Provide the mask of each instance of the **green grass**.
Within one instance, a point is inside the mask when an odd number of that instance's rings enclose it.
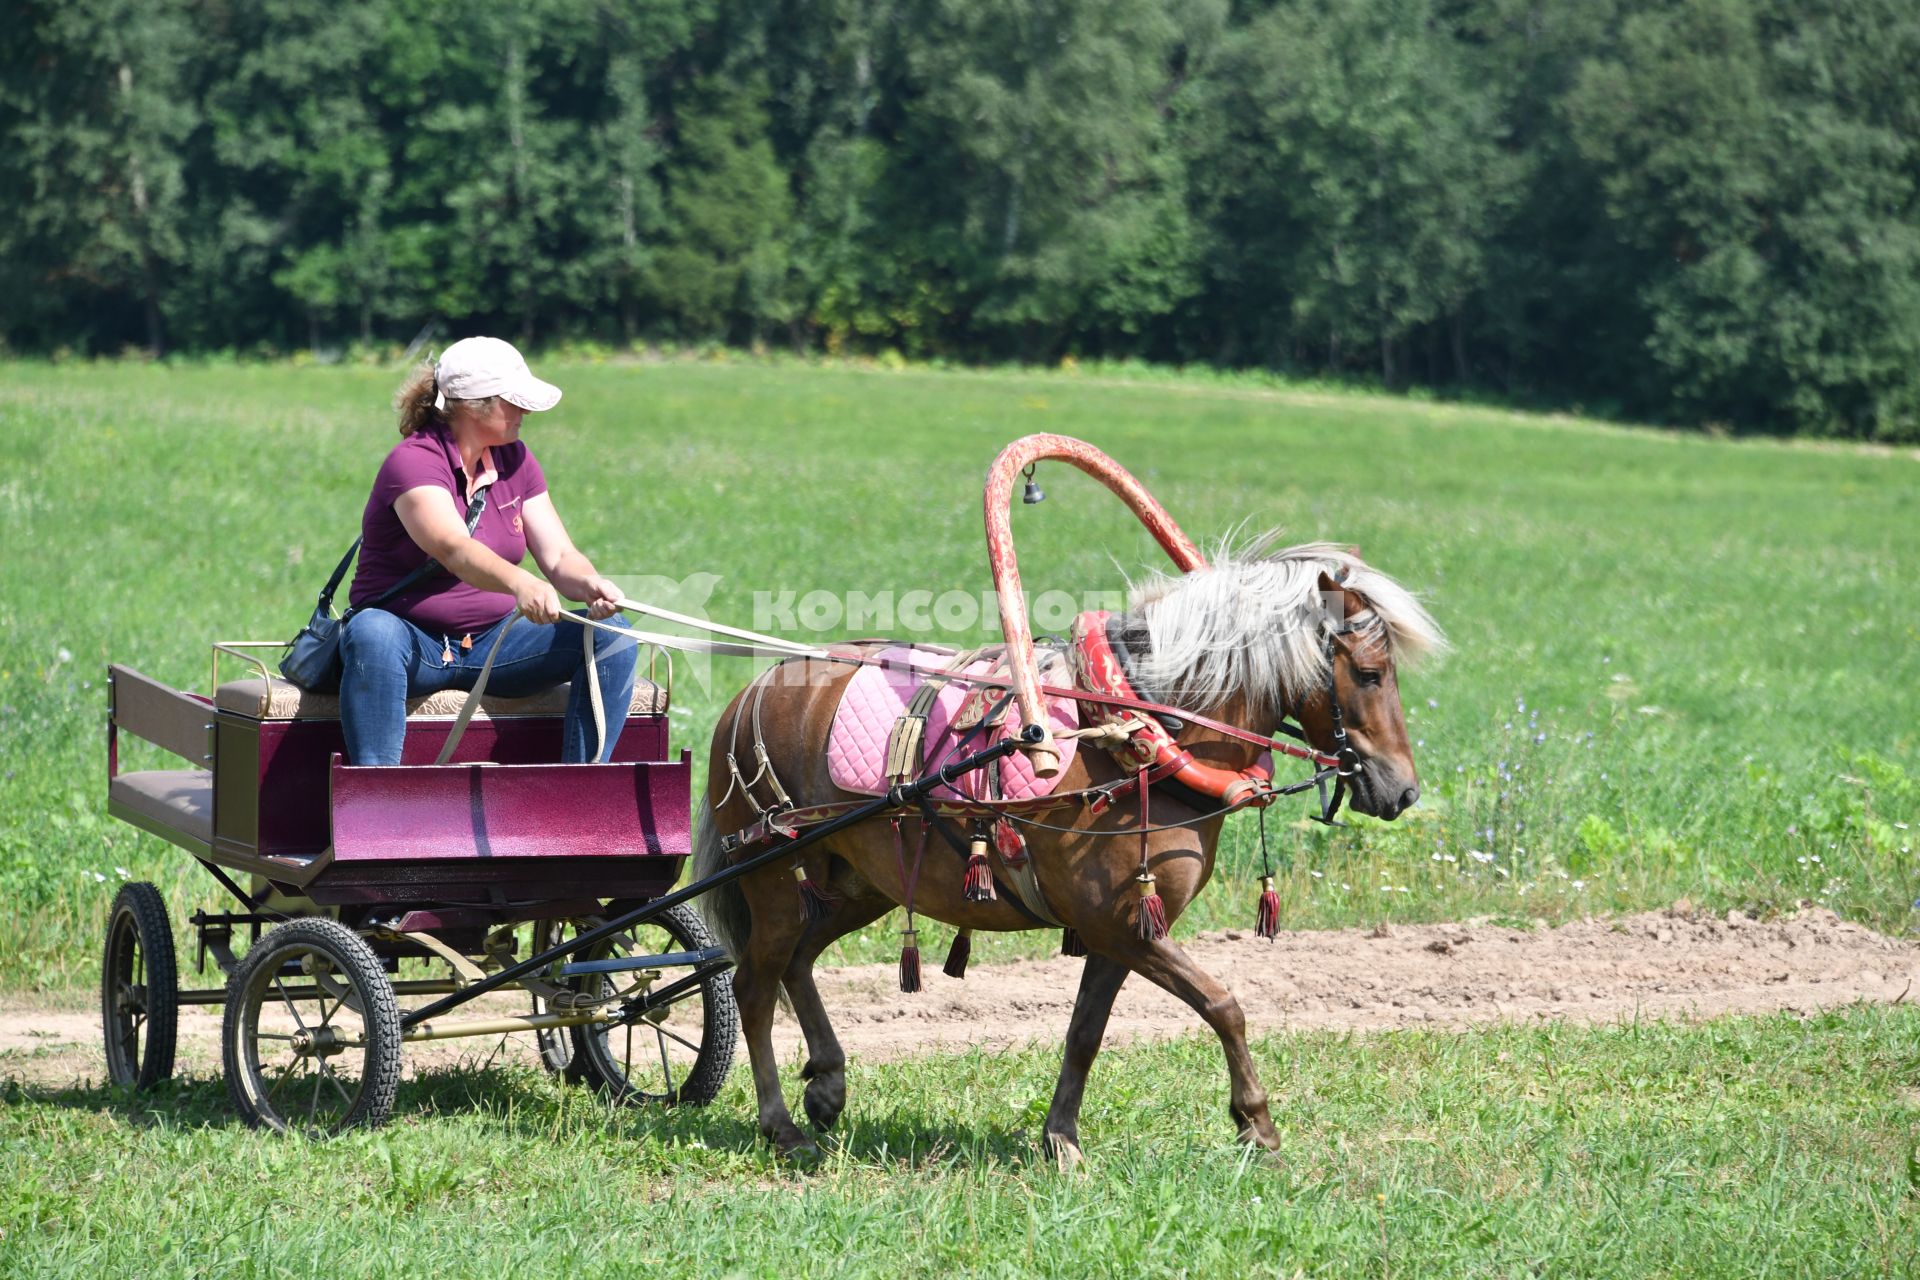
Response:
[[[1462,407],[1226,381],[1160,382],[1128,369],[1066,374],[886,371],[734,361],[551,366],[568,400],[529,430],[576,540],[616,575],[719,575],[709,614],[750,625],[780,593],[986,589],[978,493],[986,462],[1012,436],[1043,429],[1088,437],[1135,470],[1193,535],[1209,539],[1243,522],[1359,543],[1371,560],[1426,593],[1458,651],[1403,682],[1426,798],[1402,821],[1324,832],[1284,808],[1273,817],[1288,922],[1302,926],[1487,914],[1547,919],[1672,901],[1767,909],[1808,898],[1895,932],[1911,929],[1920,869],[1911,850],[1920,818],[1920,467],[1909,454],[1724,441]],[[391,368],[0,365],[0,741],[0,890],[19,917],[13,945],[0,954],[0,989],[70,990],[91,983],[97,926],[118,869],[159,881],[182,908],[212,887],[173,850],[104,817],[101,671],[113,659],[186,687],[204,687],[209,640],[288,634],[354,529],[370,475],[390,441]],[[1014,514],[1030,591],[1107,589],[1160,555],[1119,504],[1064,467],[1042,471],[1049,502]],[[1250,924],[1257,856],[1251,820],[1229,826],[1221,877],[1181,927]],[[704,687],[683,664],[674,733],[700,756],[717,705],[751,675],[746,662],[718,660]],[[882,923],[844,948],[856,960],[890,957],[893,925]],[[988,944],[981,958],[1043,950],[1051,940],[1035,935]]]
[[[592,1097],[525,1070],[445,1071],[405,1086],[393,1125],[318,1146],[237,1128],[218,1082],[186,1081],[145,1099],[110,1090],[10,1091],[0,1117],[0,1267],[9,1275],[387,1276],[392,1275],[906,1276],[1455,1275],[1913,1275],[1920,1258],[1920,1011],[1858,1008],[1801,1021],[1788,1015],[1693,1025],[1499,1027],[1473,1033],[1298,1034],[1255,1041],[1284,1145],[1276,1158],[1246,1152],[1232,1143],[1216,1044],[1199,1038],[1112,1051],[1099,1062],[1083,1122],[1091,1171],[1059,1176],[1040,1163],[1032,1137],[1057,1065],[1053,1048],[854,1066],[846,1125],[818,1173],[785,1171],[755,1139],[744,1072],[708,1111],[607,1113]]]

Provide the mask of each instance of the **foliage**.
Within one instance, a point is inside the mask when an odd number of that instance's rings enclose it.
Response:
[[[1042,361],[1147,357],[1505,395],[1689,425],[1920,440],[1920,15],[1902,0],[1462,0],[1252,1],[1052,0],[539,0],[453,22],[434,0],[361,0],[345,5],[25,0],[0,55],[0,345],[25,351],[308,349],[320,355],[478,330],[553,341],[766,342],[806,351]]]

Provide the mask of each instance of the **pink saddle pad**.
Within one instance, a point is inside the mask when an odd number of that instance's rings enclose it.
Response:
[[[918,671],[905,670],[901,664],[938,669],[950,661],[950,656],[901,646],[884,649],[878,656],[893,666],[860,668],[848,683],[831,726],[828,749],[831,782],[854,794],[879,795],[887,791],[886,752],[891,730],[926,677]],[[923,757],[928,768],[951,761],[948,753],[960,735],[950,732],[950,722],[973,686],[956,682],[944,686],[928,714]],[[1024,753],[1016,753],[1001,762],[1002,797],[1011,800],[1049,795],[1077,751],[1078,739],[1056,739],[1062,773],[1046,779],[1038,778]],[[1049,721],[1055,733],[1079,728],[1078,704],[1048,698]],[[976,737],[966,750],[970,755],[1023,725],[1017,705],[1009,705],[1003,724]],[[963,794],[975,795],[980,785],[978,773],[960,783]],[[987,658],[965,668],[967,673],[985,674],[994,663]]]

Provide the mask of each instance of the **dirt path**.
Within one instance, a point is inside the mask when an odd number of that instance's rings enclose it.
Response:
[[[1204,936],[1189,947],[1196,960],[1238,993],[1253,1033],[1294,1028],[1380,1030],[1418,1026],[1458,1029],[1489,1021],[1553,1018],[1599,1023],[1632,1017],[1691,1018],[1785,1010],[1807,1012],[1847,1003],[1920,999],[1920,942],[1892,939],[1818,909],[1775,921],[1669,912],[1570,923],[1555,929],[1520,930],[1483,923],[1395,927],[1382,935],[1356,930],[1285,933],[1270,946],[1234,932]],[[962,983],[944,977],[937,952],[928,957],[925,990],[911,997],[898,992],[893,965],[822,969],[820,988],[849,1054],[870,1059],[976,1046],[993,1050],[1035,1039],[1056,1042],[1064,1035],[1081,962],[1065,959],[974,968]],[[0,1076],[48,1087],[101,1078],[100,1026],[92,1009],[27,1007],[0,1003]],[[1109,1041],[1184,1034],[1202,1026],[1185,1005],[1135,979],[1122,990],[1109,1028]],[[218,1010],[183,1009],[179,1058],[183,1070],[205,1075],[218,1071]],[[473,1040],[408,1051],[411,1063],[485,1060],[499,1042]],[[798,1030],[784,1018],[777,1034],[783,1060],[801,1056]],[[530,1046],[509,1043],[502,1054],[532,1060]]]

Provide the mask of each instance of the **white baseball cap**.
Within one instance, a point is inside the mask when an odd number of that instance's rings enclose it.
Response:
[[[533,376],[522,356],[511,343],[492,337],[471,337],[454,342],[442,353],[436,365],[436,387],[435,408],[444,410],[447,399],[470,400],[498,396],[528,412],[549,410],[561,400],[562,390]]]

